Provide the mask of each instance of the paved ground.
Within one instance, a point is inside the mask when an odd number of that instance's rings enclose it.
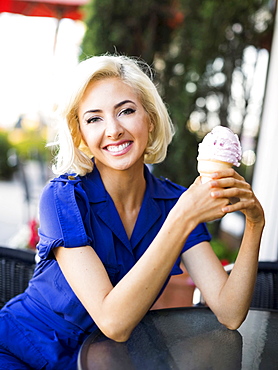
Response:
[[[31,162],[24,166],[24,171],[27,185],[30,195],[29,202],[26,198],[26,186],[23,181],[22,175],[17,174],[12,181],[0,181],[0,201],[1,206],[0,219],[0,246],[9,246],[16,247],[15,243],[20,243],[26,233],[27,225],[30,219],[37,218],[39,196],[44,184],[43,177],[41,174],[41,168],[37,162]]]

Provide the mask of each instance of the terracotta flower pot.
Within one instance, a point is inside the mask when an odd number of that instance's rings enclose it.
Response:
[[[192,280],[186,270],[181,266],[183,270],[183,274],[179,275],[172,276],[167,286],[162,294],[152,308],[153,309],[180,307],[192,306],[193,302],[193,295],[195,286]]]

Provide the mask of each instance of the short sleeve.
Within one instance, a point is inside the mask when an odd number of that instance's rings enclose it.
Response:
[[[85,208],[89,204],[84,191],[78,178],[74,180],[69,180],[65,175],[51,181],[43,190],[40,201],[40,223],[39,232],[40,240],[37,246],[40,258],[45,259],[51,257],[50,253],[52,249],[59,246],[70,247],[78,247],[92,244],[92,240],[87,236],[81,213],[79,206],[83,204]],[[76,201],[79,197],[79,202]]]
[[[202,223],[201,223],[192,231],[188,237],[186,242],[182,250],[182,253],[194,246],[204,241],[209,241],[211,240],[211,236],[209,232],[208,231],[206,224]]]
[[[171,274],[172,275],[176,275],[184,273],[180,267],[181,260],[181,256],[184,252],[198,244],[204,241],[209,241],[211,240],[211,236],[207,229],[206,224],[202,223],[201,223],[192,231],[188,237],[186,242],[181,252],[180,256],[175,263],[172,269]]]

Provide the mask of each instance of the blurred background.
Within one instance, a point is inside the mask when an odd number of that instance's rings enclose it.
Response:
[[[266,190],[266,177],[273,178],[273,172],[265,163],[276,148],[274,140],[277,123],[277,103],[267,103],[267,96],[273,96],[273,85],[278,86],[277,70],[278,55],[276,0],[236,0],[232,1],[210,0],[1,0],[0,11],[0,194],[1,203],[0,226],[0,245],[18,248],[35,248],[37,237],[39,196],[43,186],[52,177],[51,164],[53,153],[46,145],[51,140],[55,122],[53,114],[60,88],[65,84],[72,67],[89,56],[108,52],[140,57],[152,66],[156,85],[166,103],[176,129],[176,134],[165,162],[153,167],[154,175],[166,177],[184,186],[189,186],[197,176],[196,163],[198,144],[207,132],[217,125],[229,126],[240,137],[244,156],[239,171],[255,187],[272,219],[275,192]],[[207,225],[213,236],[213,247],[224,264],[235,261],[245,222],[239,212]],[[276,222],[269,229],[272,245],[266,240],[261,259],[277,259],[278,235]],[[271,118],[267,117],[272,109],[276,109]],[[274,96],[278,99],[277,87]]]

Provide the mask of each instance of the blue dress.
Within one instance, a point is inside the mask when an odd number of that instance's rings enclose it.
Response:
[[[146,166],[144,172],[147,185],[142,205],[131,238],[128,238],[118,213],[110,196],[105,189],[96,166],[93,171],[85,176],[75,178],[64,175],[50,181],[43,191],[40,203],[40,240],[37,247],[40,260],[28,287],[24,293],[10,300],[0,312],[0,369],[13,369],[12,365],[5,365],[7,359],[15,357],[21,361],[23,367],[13,367],[17,369],[76,369],[77,354],[82,343],[89,334],[96,329],[96,325],[72,290],[63,275],[53,254],[53,248],[60,246],[71,248],[89,245],[95,250],[105,267],[113,285],[117,284],[134,265],[146,250],[160,229],[169,212],[186,189],[166,179],[157,179],[151,174]],[[201,242],[211,240],[205,224],[200,224],[189,236],[181,253]],[[181,274],[180,257],[173,267],[170,275]],[[24,367],[23,362],[29,365]]]

